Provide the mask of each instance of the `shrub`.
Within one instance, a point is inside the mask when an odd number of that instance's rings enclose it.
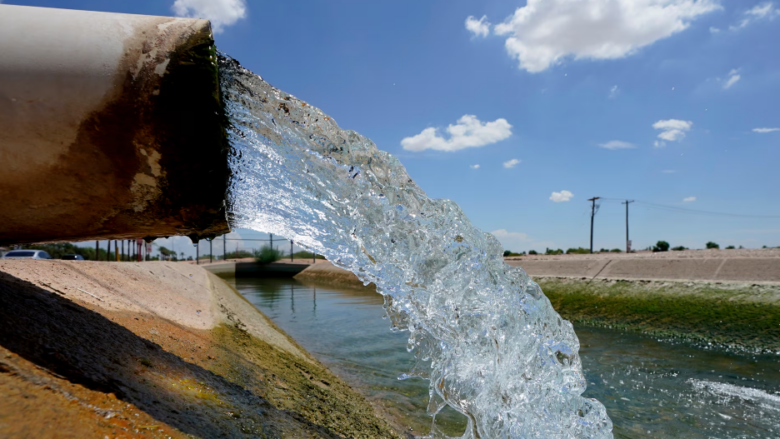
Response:
[[[665,252],[669,250],[670,245],[668,242],[664,241],[658,241],[656,245],[653,247],[652,251],[655,252]]]
[[[610,250],[610,252],[615,253],[622,253],[622,249],[617,248],[613,248],[615,249]]]
[[[710,241],[706,243],[706,248],[709,249],[720,249],[719,244],[715,243],[715,242]]]
[[[566,252],[566,254],[588,254],[590,253],[589,249],[579,247],[577,248],[569,248]]]
[[[268,246],[264,246],[260,249],[255,251],[254,255],[256,262],[263,264],[270,263],[280,260],[283,256],[282,252],[277,249]]]
[[[677,246],[670,249],[673,251],[682,251],[687,250],[689,249],[683,246]]]
[[[530,255],[538,255],[538,254],[535,250],[531,250],[527,253]]]
[[[564,253],[562,249],[558,249],[556,250],[548,248],[547,247],[545,254],[548,255],[559,255]]]
[[[731,245],[730,245],[726,247],[724,248],[726,249],[735,249],[735,246]]]

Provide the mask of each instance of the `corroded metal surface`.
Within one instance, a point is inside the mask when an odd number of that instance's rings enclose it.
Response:
[[[229,231],[225,202],[229,172],[214,44],[209,22],[204,20],[112,14],[0,5],[0,228],[0,244],[108,238],[113,239],[178,235],[211,236]]]

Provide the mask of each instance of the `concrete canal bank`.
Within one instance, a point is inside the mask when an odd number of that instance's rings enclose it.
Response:
[[[47,437],[74,438],[99,437],[177,437],[349,438],[400,437],[386,422],[377,416],[365,399],[336,377],[219,278],[197,266],[178,263],[109,263],[0,260],[0,396],[0,438]]]

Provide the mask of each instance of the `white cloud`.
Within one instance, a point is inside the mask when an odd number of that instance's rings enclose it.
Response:
[[[225,27],[235,24],[239,20],[246,17],[246,7],[245,0],[176,0],[172,7],[173,12],[178,16],[185,17],[206,19],[211,21],[214,33],[221,33]]]
[[[657,140],[654,143],[654,148],[663,148],[666,146],[666,142]]]
[[[687,197],[683,199],[684,204],[685,203],[688,203],[696,201],[696,197],[694,196],[690,196],[692,197]]]
[[[677,141],[681,140],[686,136],[685,132],[689,131],[694,122],[671,119],[669,120],[663,120],[656,122],[653,126],[654,129],[663,131],[658,136],[662,141],[655,141],[655,147],[660,148],[666,145],[664,141]]]
[[[472,33],[474,37],[487,37],[490,31],[491,24],[487,21],[487,16],[484,16],[478,20],[474,16],[470,16],[465,20],[465,25],[466,29]]]
[[[616,98],[619,93],[619,87],[616,85],[614,85],[610,90],[609,94],[609,98],[612,99]]]
[[[465,115],[458,120],[456,125],[451,124],[445,129],[451,138],[446,139],[438,135],[438,129],[430,127],[423,130],[420,134],[405,138],[400,142],[405,150],[420,152],[429,149],[444,151],[456,151],[471,147],[479,147],[498,142],[507,138],[511,135],[511,126],[505,119],[501,118],[495,121],[483,123],[473,115]]]
[[[517,159],[512,159],[508,161],[503,163],[503,166],[508,169],[510,169],[514,167],[518,164],[522,162],[521,161]]]
[[[744,12],[744,18],[737,25],[733,25],[728,28],[731,30],[736,30],[744,28],[754,21],[758,20],[767,19],[772,20],[780,15],[780,10],[776,9],[772,2],[767,2],[755,6],[752,8]]]
[[[570,193],[572,192],[565,190],[560,191],[562,192],[552,192],[552,193],[549,199],[556,203],[563,202],[568,202],[572,197],[573,199],[573,193]]]
[[[719,33],[720,31],[720,29],[715,27],[710,27],[709,29],[711,33]]]
[[[613,140],[603,144],[599,144],[600,147],[611,150],[626,149],[632,149],[637,147],[633,144],[626,142],[615,140]]]
[[[508,36],[505,47],[509,55],[518,60],[520,68],[532,73],[541,72],[569,57],[576,59],[618,59],[632,54],[640,48],[684,30],[689,26],[691,21],[700,15],[723,8],[714,0],[528,0],[526,6],[520,7],[502,23],[494,26],[494,34]]]
[[[768,133],[778,131],[780,131],[780,128],[755,128],[751,131],[758,133]]]
[[[728,89],[741,79],[741,77],[738,73],[738,69],[733,69],[728,73],[728,78],[726,82],[723,86],[724,89]]]
[[[473,164],[475,165],[470,165],[470,168],[473,169],[479,169],[480,167],[480,165],[478,164]]]

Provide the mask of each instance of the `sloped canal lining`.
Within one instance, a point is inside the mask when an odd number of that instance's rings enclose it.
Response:
[[[780,359],[776,356],[745,356],[723,351],[708,351],[690,345],[660,342],[650,337],[608,330],[576,327],[582,346],[580,351],[589,387],[584,396],[596,398],[604,403],[615,426],[615,438],[780,438]],[[398,426],[416,435],[429,433],[431,418],[425,414],[428,397],[428,383],[419,379],[400,381],[396,377],[407,371],[412,360],[406,351],[406,334],[388,331],[382,306],[383,298],[369,289],[345,289],[312,285],[284,279],[238,279],[229,281],[251,302],[327,366],[366,394],[369,399],[385,408]],[[462,434],[466,424],[462,416],[453,411],[445,411],[436,416],[436,423],[443,432],[451,435]]]

